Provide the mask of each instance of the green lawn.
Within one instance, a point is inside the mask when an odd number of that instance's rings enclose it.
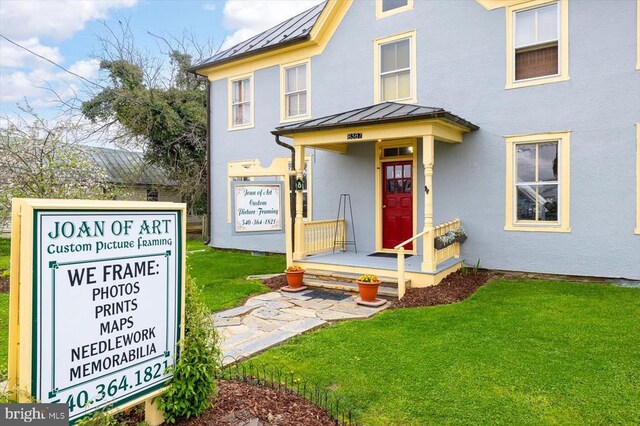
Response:
[[[0,238],[0,271],[4,270],[9,269],[10,258],[9,253],[10,255],[10,240],[8,239]]]
[[[640,424],[640,290],[602,285],[532,280],[528,281],[498,281],[484,287],[469,300],[455,305],[387,311],[369,320],[344,322],[297,338],[258,357],[257,361],[279,366],[301,378],[308,379],[335,390],[360,412],[360,419],[364,425],[484,424]]]
[[[203,286],[204,300],[212,311],[217,311],[236,306],[250,295],[268,292],[268,288],[258,281],[247,281],[246,276],[251,275],[275,273],[283,272],[286,267],[285,256],[254,256],[248,253],[217,250],[212,250],[206,247],[201,241],[189,241],[187,245],[188,254],[187,261],[190,276],[194,278],[199,285]]]

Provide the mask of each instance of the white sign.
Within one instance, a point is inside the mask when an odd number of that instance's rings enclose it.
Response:
[[[43,402],[68,402],[71,420],[105,407],[116,407],[162,387],[170,377],[166,370],[175,362],[179,334],[182,284],[181,211],[108,211],[36,210],[34,220],[34,310],[32,389],[33,395]]]
[[[238,183],[234,182],[235,203],[234,204],[235,212],[234,216],[235,232],[239,233],[250,232],[277,232],[283,230],[282,204],[281,193],[282,183]]]

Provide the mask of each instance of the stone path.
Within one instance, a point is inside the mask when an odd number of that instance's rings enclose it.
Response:
[[[368,318],[388,307],[388,303],[378,308],[365,307],[357,305],[354,300],[356,296],[322,290],[311,289],[296,293],[272,292],[252,297],[242,306],[218,313],[213,315],[214,325],[221,338],[221,348],[224,365],[229,364],[240,358],[247,358],[285,341],[290,338],[321,326],[333,321]]]

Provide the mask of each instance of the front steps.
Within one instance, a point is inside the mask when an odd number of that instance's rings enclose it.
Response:
[[[304,285],[311,287],[315,287],[352,292],[358,292],[358,287],[356,280],[361,274],[313,269],[306,269],[304,277]],[[386,276],[378,276],[381,282],[378,293],[381,296],[396,298],[398,297],[398,283],[397,278]],[[406,279],[405,284],[406,288],[411,287],[411,279]]]

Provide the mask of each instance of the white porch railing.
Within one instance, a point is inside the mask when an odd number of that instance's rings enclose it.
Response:
[[[444,248],[439,250],[435,249],[435,261],[436,265],[441,263],[451,258],[459,258],[460,254],[460,242],[456,242]],[[442,236],[448,232],[460,227],[461,225],[460,219],[455,219],[453,220],[439,225],[434,228],[434,238]]]
[[[437,265],[453,257],[458,258],[460,254],[460,244],[457,242],[437,251],[434,247],[434,241],[435,237],[442,236],[447,232],[455,229],[461,225],[460,219],[454,219],[454,220],[444,223],[433,228],[425,230],[394,247],[396,251],[397,255],[398,289],[398,298],[401,299],[404,295],[406,291],[405,284],[405,251],[404,247],[408,244],[415,241],[426,234],[429,240],[425,246],[425,250],[432,250],[433,256],[424,256],[433,259],[433,263],[432,267],[434,270],[429,272],[435,272]]]
[[[303,230],[304,246],[303,250],[306,255],[320,253],[334,249],[334,239],[341,242],[345,241],[345,220],[320,220],[320,221],[303,222]],[[344,249],[344,245],[335,248]],[[337,234],[336,232],[337,225]]]

